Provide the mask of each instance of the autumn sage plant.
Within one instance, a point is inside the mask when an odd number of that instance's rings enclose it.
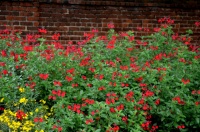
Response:
[[[52,34],[52,42],[47,42],[42,36],[48,32],[44,29],[39,29],[37,34],[28,34],[23,38],[20,31],[1,30],[0,35],[0,131],[23,132],[146,132],[190,132],[197,132],[200,128],[200,57],[198,47],[191,44],[192,39],[189,35],[193,32],[189,30],[184,34],[180,34],[173,32],[173,27],[174,21],[169,18],[162,18],[157,21],[161,24],[159,28],[154,28],[154,32],[150,35],[144,36],[136,40],[134,36],[134,31],[116,33],[113,24],[108,24],[109,29],[106,36],[98,36],[98,30],[94,29],[89,33],[84,34],[85,39],[76,45],[71,42],[64,48],[59,41],[59,33]],[[196,22],[197,29],[200,25],[200,22]]]

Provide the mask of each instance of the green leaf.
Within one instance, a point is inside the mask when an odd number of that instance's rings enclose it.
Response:
[[[102,129],[99,129],[95,130],[95,132],[100,132],[101,130]]]
[[[196,123],[199,124],[199,118],[195,118]]]

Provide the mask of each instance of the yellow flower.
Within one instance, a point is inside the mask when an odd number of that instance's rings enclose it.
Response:
[[[30,115],[33,115],[33,112],[29,112]]]
[[[47,102],[43,100],[40,100],[40,102],[42,102],[44,104]]]
[[[4,100],[4,98],[2,98],[1,97],[0,102],[3,102]]]
[[[20,87],[19,90],[22,94],[25,90],[23,87]]]
[[[17,106],[18,104],[19,103],[14,103],[14,106]]]
[[[26,104],[28,100],[29,99],[23,98],[22,98],[18,101],[21,103],[22,103]]]
[[[44,132],[44,130],[40,130],[40,132]]]
[[[38,112],[39,111],[37,107],[35,110],[35,112]]]

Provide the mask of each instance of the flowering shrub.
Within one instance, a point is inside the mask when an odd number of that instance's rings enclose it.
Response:
[[[1,54],[0,63],[0,82],[1,86],[0,101],[0,129],[9,129],[12,131],[29,132],[33,131],[38,132],[50,131],[65,132],[69,131],[80,132],[115,132],[119,131],[126,132],[136,132],[147,131],[151,132],[160,131],[198,131],[200,128],[200,81],[199,60],[198,49],[190,44],[191,38],[189,37],[190,31],[183,35],[179,35],[173,32],[171,24],[175,22],[168,18],[163,18],[158,21],[162,23],[160,28],[154,28],[155,33],[148,36],[143,36],[141,40],[134,40],[134,31],[124,32],[117,34],[114,30],[114,24],[108,24],[109,31],[107,36],[97,36],[99,30],[94,30],[90,33],[85,33],[85,40],[78,43],[81,46],[77,46],[70,43],[65,49],[59,42],[59,33],[52,35],[53,42],[47,44],[45,40],[42,36],[47,32],[45,29],[39,29],[39,34],[35,35],[28,34],[25,38],[20,37],[20,32],[12,32],[5,30],[1,32],[0,47]]]

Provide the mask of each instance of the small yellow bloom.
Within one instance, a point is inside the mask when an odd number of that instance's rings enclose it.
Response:
[[[17,106],[18,104],[19,103],[14,103],[14,106]]]
[[[35,112],[39,112],[38,107],[37,109],[36,107]]]
[[[29,112],[30,115],[33,115],[33,112]]]
[[[2,98],[1,97],[0,102],[3,102],[4,100],[4,98]]]
[[[23,87],[20,87],[19,90],[22,94],[25,90]]]
[[[40,100],[40,102],[42,102],[44,104],[47,102],[43,100]]]
[[[44,130],[40,130],[39,132],[44,132]]]
[[[23,98],[22,98],[18,101],[21,103],[22,103],[26,104],[28,100],[29,99]]]

